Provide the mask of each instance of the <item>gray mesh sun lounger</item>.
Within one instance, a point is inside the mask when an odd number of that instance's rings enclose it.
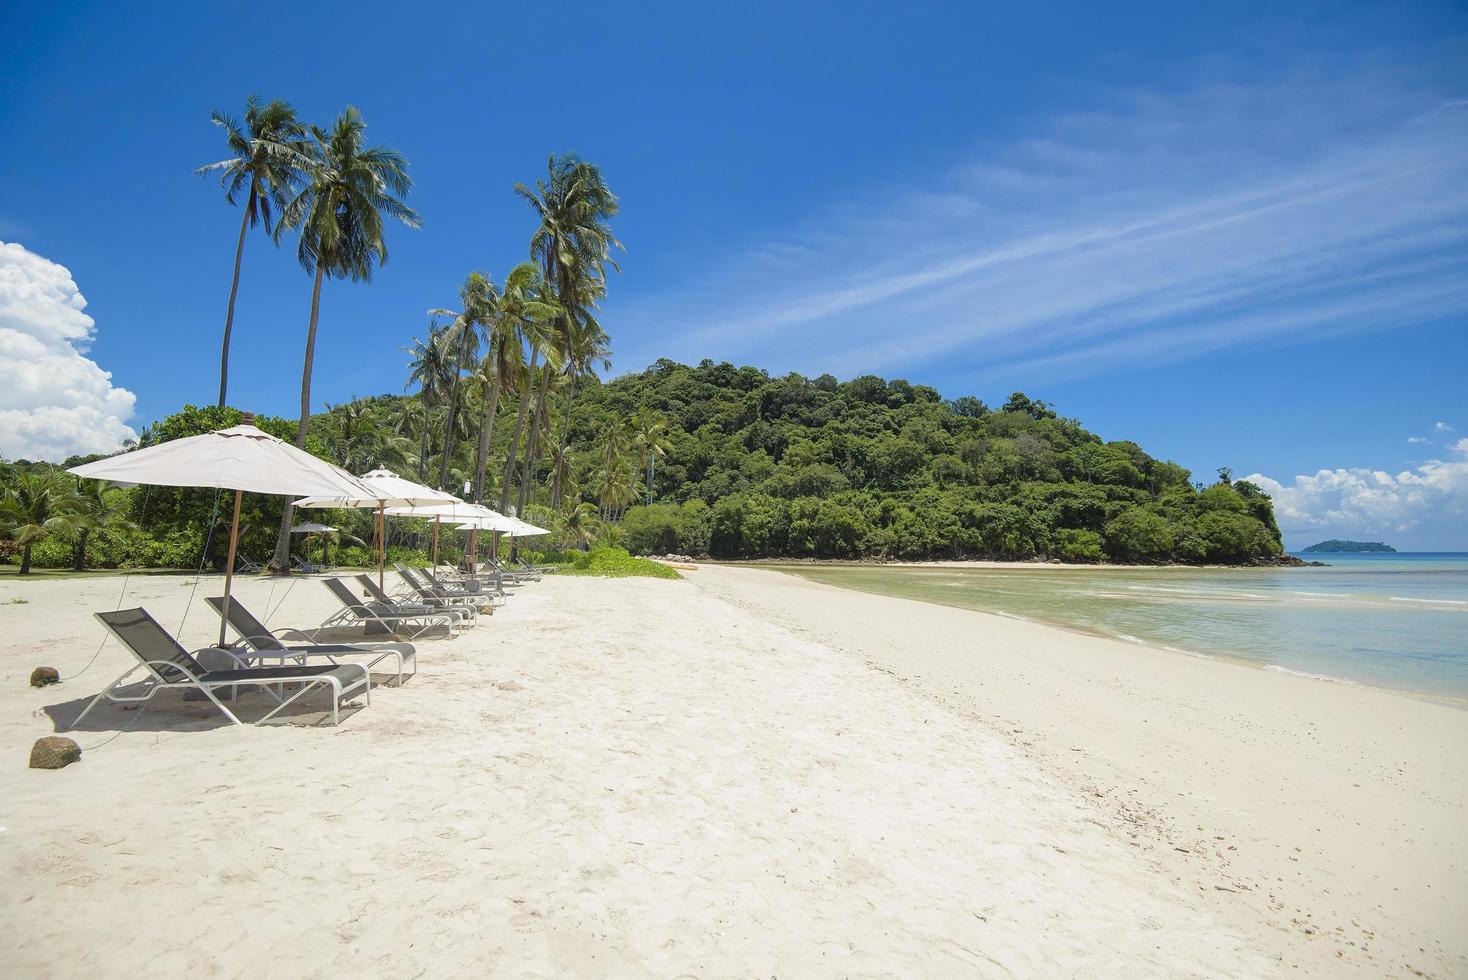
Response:
[[[411,613],[396,611],[392,608],[362,602],[339,578],[327,578],[322,581],[342,605],[342,609],[325,620],[313,633],[339,626],[362,626],[370,630],[380,630],[390,634],[405,633],[408,639],[413,639],[435,628],[444,628],[450,637],[457,636],[456,629],[463,626],[463,620],[450,611],[438,610]]]
[[[415,601],[407,601],[403,598],[396,598],[388,594],[380,588],[370,575],[360,574],[355,577],[363,589],[379,606],[391,608],[400,613],[444,612],[453,614],[468,626],[477,625],[478,610],[474,607],[427,600]]]
[[[340,704],[360,693],[370,705],[370,680],[367,668],[360,664],[304,666],[298,665],[220,670],[207,670],[142,608],[95,613],[97,619],[134,655],[139,662],[105,688],[75,720],[74,729],[103,698],[115,702],[145,702],[162,689],[199,690],[235,725],[245,724],[214,695],[215,689],[257,685],[279,702],[272,710],[253,724],[263,723],[306,694],[318,688],[331,692],[333,725],[338,724]],[[143,693],[136,695],[121,694],[125,681],[140,669],[145,670]],[[300,685],[300,690],[287,698],[266,685],[279,685],[282,693],[286,684]],[[230,651],[221,650],[237,661],[241,660]]]
[[[430,604],[451,604],[456,607],[481,608],[485,606],[495,607],[503,602],[503,593],[493,590],[483,590],[477,581],[471,581],[462,586],[450,586],[440,583],[429,572],[409,568],[400,564],[395,564],[395,569],[413,595]]]
[[[344,657],[369,657],[365,664],[369,671],[381,661],[390,659],[394,663],[398,687],[403,683],[405,662],[411,669],[411,673],[416,675],[416,650],[412,643],[400,642],[348,644],[288,644],[250,613],[237,598],[230,598],[227,622],[251,652],[245,654],[236,649],[236,655],[247,661],[274,661],[282,663],[289,659],[301,663],[314,659],[336,664]],[[206,600],[217,613],[223,615],[224,597],[210,597]],[[302,633],[295,630],[283,630],[284,633]]]

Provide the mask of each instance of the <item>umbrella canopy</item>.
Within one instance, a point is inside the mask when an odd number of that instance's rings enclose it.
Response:
[[[510,537],[529,537],[551,533],[547,530],[531,524],[517,518],[509,518],[513,525],[511,529],[506,532]]]
[[[353,475],[257,428],[248,413],[240,425],[146,447],[68,469],[74,475],[128,485],[145,484],[162,486],[231,489],[235,491],[227,557],[224,603],[219,642],[223,646],[236,552],[242,492],[292,496],[303,494],[353,495],[369,492]]]
[[[68,469],[74,475],[128,485],[143,484],[180,487],[216,488],[275,495],[297,496],[302,494],[341,495],[366,493],[361,481],[341,469],[256,428],[248,419],[236,426],[139,449]]]
[[[441,505],[460,501],[448,492],[430,488],[398,476],[390,470],[378,468],[356,479],[360,489],[352,493],[331,493],[317,494],[293,501],[295,507],[309,508],[413,507]]]
[[[442,503],[430,506],[387,508],[386,513],[390,515],[429,518],[434,520],[432,563],[436,566],[438,562],[439,530],[441,523],[446,520],[452,524],[466,530],[499,529],[498,524],[509,519],[491,509],[479,504],[468,503],[457,498],[451,503]]]
[[[296,507],[317,508],[347,508],[376,507],[379,562],[379,588],[382,588],[385,566],[385,539],[384,516],[386,508],[417,507],[462,503],[450,493],[433,489],[403,478],[387,469],[380,468],[363,475],[357,481],[365,489],[361,492],[339,495],[310,496],[293,502]]]
[[[481,508],[488,513],[480,514],[474,514],[464,518],[454,518],[459,529],[471,529],[488,530],[503,533],[509,533],[517,523],[514,519],[486,508]]]
[[[328,526],[323,524],[311,522],[304,522],[291,527],[291,533],[317,533],[338,531],[336,527]]]

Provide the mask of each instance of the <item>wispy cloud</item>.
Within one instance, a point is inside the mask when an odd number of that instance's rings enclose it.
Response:
[[[1112,109],[1052,119],[1030,139],[982,149],[916,190],[890,188],[846,195],[844,207],[813,216],[730,259],[719,272],[619,312],[619,318],[648,325],[648,349],[627,351],[621,366],[634,369],[656,354],[772,361],[813,373],[900,372],[939,363],[990,376],[1023,373],[1026,381],[1107,371],[1118,364],[1175,360],[1238,345],[1278,343],[1341,333],[1391,329],[1468,311],[1468,105],[1392,74],[1336,71],[1330,81],[1307,77],[1255,85],[1202,84],[1182,94],[1115,93]]]

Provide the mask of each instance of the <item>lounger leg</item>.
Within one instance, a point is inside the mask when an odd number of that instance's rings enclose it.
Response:
[[[149,693],[142,698],[113,698],[110,693],[143,665],[139,664],[126,671],[101,691],[74,721],[68,731],[74,730],[96,705],[100,701],[105,698],[111,701],[146,701],[157,691],[156,687],[150,688]]]

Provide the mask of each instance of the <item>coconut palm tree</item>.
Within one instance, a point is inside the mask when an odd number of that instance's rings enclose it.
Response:
[[[553,332],[542,329],[534,329],[528,323],[522,330],[529,353],[529,359],[521,388],[515,423],[509,444],[503,475],[499,505],[501,511],[507,510],[521,438],[526,433],[526,423],[530,415],[529,411],[537,396],[536,379],[546,372],[556,370],[561,362],[559,349],[555,346]],[[544,358],[544,371],[537,373],[537,360]]]
[[[76,494],[53,471],[36,469],[18,470],[0,498],[0,528],[22,548],[21,576],[31,574],[32,546],[54,531],[69,529],[80,507]]]
[[[549,157],[546,178],[537,182],[533,190],[517,182],[514,190],[534,211],[539,221],[530,243],[530,257],[540,265],[544,279],[561,311],[556,324],[556,347],[565,363],[574,321],[594,322],[593,311],[604,290],[606,268],[618,269],[611,257],[612,249],[623,247],[612,234],[608,220],[619,212],[619,204],[597,167],[573,154]],[[532,423],[521,479],[521,507],[525,505],[536,452],[536,425]],[[551,369],[547,366],[541,379],[534,409],[537,418],[544,414]]]
[[[300,149],[282,148],[280,155],[298,164],[305,173],[302,189],[287,203],[275,228],[277,241],[286,228],[300,228],[297,252],[302,267],[314,277],[310,314],[303,364],[300,409],[295,445],[304,449],[309,423],[311,381],[322,284],[326,276],[369,282],[375,266],[388,261],[383,218],[393,218],[415,229],[421,224],[418,214],[402,201],[412,187],[406,159],[394,149],[364,146],[365,124],[356,108],[348,106],[328,131],[312,126],[311,140]],[[273,564],[278,571],[288,571],[292,507],[285,506]]]
[[[449,351],[450,341],[446,331],[439,328],[435,321],[430,321],[428,339],[424,341],[414,337],[411,347],[403,348],[413,356],[409,364],[409,377],[404,387],[405,391],[416,383],[419,387],[418,404],[422,410],[419,434],[421,439],[418,464],[418,478],[420,482],[424,479],[429,455],[432,411],[440,405],[443,399],[443,379],[449,375],[448,365],[451,359]]]
[[[459,289],[461,311],[433,310],[430,314],[453,317],[446,329],[455,354],[450,366],[449,407],[445,449],[441,460],[438,488],[442,489],[446,478],[452,449],[452,438],[458,422],[460,381],[464,371],[477,361],[480,341],[488,327],[499,301],[499,291],[490,278],[479,272],[471,272]]]
[[[562,437],[552,449],[549,457],[550,471],[550,492],[552,508],[559,508],[562,496],[566,494],[575,495],[574,457]],[[566,424],[563,419],[562,428]]]
[[[489,451],[501,394],[507,386],[519,387],[526,372],[525,345],[528,341],[536,351],[547,341],[548,327],[559,309],[543,299],[544,289],[539,270],[533,263],[524,262],[512,269],[491,313],[487,333],[487,353],[477,373],[483,399],[483,417],[480,428],[473,496],[475,503],[482,501]]]
[[[665,456],[672,446],[667,439],[668,426],[666,420],[654,414],[642,412],[634,420],[634,430],[632,441],[640,461],[646,471],[646,484],[647,504],[651,506],[653,499],[653,479],[656,459]]]
[[[68,524],[78,531],[78,540],[74,556],[73,571],[85,570],[86,553],[91,532],[133,526],[124,516],[125,494],[122,489],[105,481],[76,478],[73,490],[74,510],[68,516]]]
[[[565,543],[584,550],[595,539],[600,528],[600,522],[595,508],[589,503],[579,503],[574,507],[568,508],[563,516],[562,533]]]
[[[596,377],[598,367],[604,370],[610,367],[610,352],[607,335],[595,324],[589,325],[572,320],[570,341],[566,354],[564,369],[568,381],[566,398],[562,410],[558,441],[551,455],[552,460],[564,455],[571,429],[576,392],[582,379]],[[561,483],[557,481],[552,484],[551,507],[560,507]]]
[[[218,405],[223,408],[227,398],[228,366],[233,318],[247,229],[262,223],[266,234],[272,234],[272,207],[277,215],[282,212],[298,181],[299,171],[291,153],[281,151],[296,148],[306,137],[305,128],[297,121],[294,109],[287,101],[275,100],[263,104],[257,95],[247,97],[243,127],[235,118],[217,110],[211,114],[212,123],[224,129],[231,157],[200,167],[194,172],[199,175],[218,173],[228,203],[234,206],[243,191],[246,195],[234,262],[221,349],[220,378]]]
[[[604,423],[598,435],[598,448],[599,464],[597,490],[603,520],[612,520],[635,496],[632,465],[627,457],[629,442],[627,427],[622,420],[614,418]]]

